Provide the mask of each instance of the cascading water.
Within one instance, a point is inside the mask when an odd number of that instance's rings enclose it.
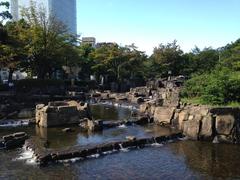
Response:
[[[128,152],[130,150],[127,148],[123,148],[122,144],[119,144],[120,150],[120,151],[124,152]]]
[[[164,145],[157,142],[155,137],[153,138],[154,144],[153,142],[152,146],[158,146],[159,147]]]

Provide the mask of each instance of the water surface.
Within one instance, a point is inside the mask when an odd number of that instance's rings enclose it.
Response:
[[[25,159],[20,160],[19,158],[23,152],[21,148],[17,150],[5,151],[0,151],[0,179],[92,179],[112,179],[116,180],[121,179],[203,179],[240,179],[240,173],[239,169],[240,165],[240,145],[213,144],[206,142],[182,141],[177,142],[164,144],[163,146],[152,146],[142,149],[138,149],[125,152],[115,153],[95,158],[78,161],[74,163],[69,162],[49,165],[48,167],[42,168],[30,163]],[[0,135],[4,135],[10,133],[20,131],[25,131],[35,138],[37,143],[42,144],[47,141],[46,149],[60,149],[75,146],[86,146],[90,144],[98,144],[125,139],[126,135],[133,135],[137,137],[149,137],[170,134],[174,129],[163,128],[156,125],[148,125],[146,126],[138,126],[120,127],[106,130],[100,133],[82,133],[78,127],[73,127],[74,132],[67,134],[62,132],[62,128],[52,128],[46,129],[37,127],[5,128],[0,128]],[[130,118],[130,110],[125,108],[118,111],[115,107],[95,106],[97,111],[95,118],[118,120],[125,118]]]

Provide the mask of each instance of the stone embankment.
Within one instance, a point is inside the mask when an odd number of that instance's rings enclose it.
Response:
[[[91,147],[89,146],[86,148],[80,148],[74,147],[73,149],[69,149],[65,151],[51,152],[45,152],[38,149],[33,141],[33,139],[29,139],[25,144],[27,149],[31,149],[34,153],[36,160],[40,166],[45,166],[49,164],[50,163],[58,162],[64,160],[69,160],[75,158],[83,159],[88,158],[95,155],[103,155],[108,154],[113,152],[117,152],[122,150],[126,150],[128,148],[142,148],[149,145],[153,144],[162,143],[169,141],[177,140],[182,137],[182,133],[178,133],[167,136],[163,136],[147,138],[135,139],[137,138],[128,138],[128,140],[103,144],[96,146]]]
[[[206,140],[215,142],[240,143],[240,107],[236,108],[226,107],[216,107],[192,105],[187,105],[180,102],[179,94],[181,87],[182,81],[180,81],[179,77],[174,79],[165,81],[157,81],[151,82],[145,87],[136,88],[131,90],[129,94],[133,97],[136,95],[142,95],[144,102],[142,102],[140,106],[139,111],[143,116],[147,116],[155,122],[161,125],[170,125],[180,130],[185,135],[189,138],[193,140]]]

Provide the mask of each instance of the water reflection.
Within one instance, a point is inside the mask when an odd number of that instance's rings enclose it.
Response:
[[[92,114],[94,119],[111,120],[119,120],[130,119],[131,117],[131,110],[127,108],[123,107],[118,107],[106,104],[102,105],[96,104],[90,106]]]
[[[178,156],[185,157],[186,163],[188,167],[194,170],[203,174],[206,174],[211,177],[230,178],[228,177],[236,178],[240,178],[240,172],[238,168],[240,165],[240,158],[239,154],[240,150],[240,145],[220,144],[214,144],[206,142],[200,142],[186,141],[181,143],[171,144],[170,146],[172,151],[176,153]]]

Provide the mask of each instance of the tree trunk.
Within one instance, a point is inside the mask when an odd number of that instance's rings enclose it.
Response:
[[[14,71],[14,70],[10,68],[9,71],[8,79],[8,83],[12,83],[13,79],[12,79]]]

